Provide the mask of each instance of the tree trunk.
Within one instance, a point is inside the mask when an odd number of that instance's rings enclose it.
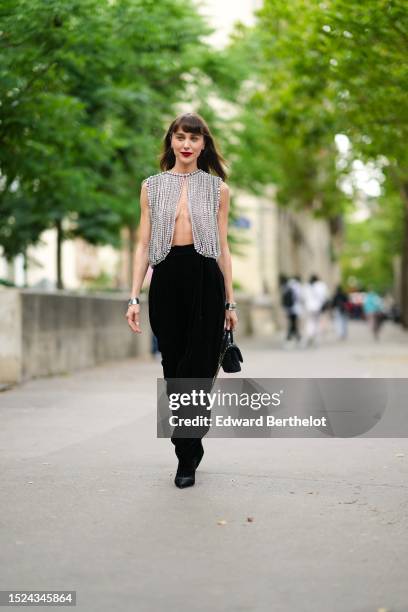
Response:
[[[401,306],[402,324],[404,328],[408,328],[408,182],[404,182],[401,190],[404,203],[404,230],[401,263]]]
[[[63,241],[62,228],[62,223],[61,219],[56,220],[57,240],[56,260],[57,276],[57,289],[64,289],[63,283],[62,274],[62,245]]]
[[[13,259],[8,259],[6,260],[7,264],[7,280],[12,283],[15,284],[15,258],[11,258]]]
[[[24,287],[27,287],[28,283],[28,263],[27,248],[23,253],[23,272],[24,276],[23,277],[23,281]]]

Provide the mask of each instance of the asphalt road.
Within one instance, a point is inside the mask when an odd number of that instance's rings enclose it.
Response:
[[[0,445],[1,475],[0,526],[1,590],[76,590],[78,611],[89,612],[119,611],[259,612],[408,612],[407,558],[408,554],[408,442],[406,438],[298,439],[204,439],[205,454],[196,475],[196,486],[179,491],[173,484],[177,461],[170,440],[156,438],[155,391],[161,365],[157,359],[147,362],[133,360],[110,364],[58,378],[34,380],[0,394]],[[245,361],[241,376],[262,377],[345,377],[406,376],[408,361],[407,335],[388,325],[379,344],[374,342],[362,325],[353,325],[349,342],[338,344],[328,334],[318,349],[282,351],[279,341],[240,341]],[[37,610],[57,609],[40,606]]]

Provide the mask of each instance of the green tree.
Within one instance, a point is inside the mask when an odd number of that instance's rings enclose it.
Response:
[[[264,9],[261,13],[260,28],[269,35],[267,53],[269,60],[273,95],[269,103],[278,123],[288,126],[287,136],[298,140],[302,155],[308,152],[304,145],[311,141],[322,144],[330,142],[335,133],[344,133],[351,139],[354,155],[366,161],[388,160],[384,170],[387,180],[392,182],[395,191],[399,192],[404,211],[404,236],[402,254],[402,303],[405,325],[408,325],[408,196],[407,169],[407,101],[405,93],[408,83],[406,56],[408,15],[403,0],[368,0],[362,4],[349,0],[328,0],[324,2],[309,2],[298,0],[288,3],[277,0],[265,0]],[[387,198],[382,201],[387,208]]]
[[[396,253],[400,253],[403,240],[403,211],[399,194],[392,190],[392,183],[379,199],[373,198],[370,204],[371,212],[370,216],[360,221],[350,221],[346,226],[346,238],[341,257],[343,283],[347,286],[361,288],[373,287],[380,292],[390,292],[394,291],[393,280],[394,266]]]
[[[273,184],[277,187],[276,196],[278,204],[300,210],[308,210],[312,215],[326,219],[333,236],[333,251],[336,252],[342,226],[339,219],[350,204],[349,198],[339,188],[338,150],[335,144],[335,120],[328,75],[324,75],[318,62],[313,65],[313,55],[302,40],[293,40],[293,32],[298,14],[289,2],[270,2],[259,13],[259,19],[255,28],[248,28],[241,25],[235,30],[229,49],[230,54],[239,66],[242,83],[240,90],[235,96],[242,109],[232,121],[234,136],[229,149],[234,165],[234,181],[241,187],[257,194],[261,193],[267,184]]]
[[[221,84],[225,75],[206,44],[200,39],[211,31],[190,3],[177,0],[163,0],[159,3],[148,0],[49,0],[46,4],[40,0],[4,0],[0,14],[1,96],[4,101],[0,108],[0,169],[3,182],[0,191],[0,212],[5,221],[0,230],[0,242],[7,258],[11,258],[36,242],[44,229],[56,226],[58,233],[58,285],[62,286],[60,253],[62,240],[68,236],[81,236],[94,244],[109,242],[118,245],[120,228],[126,225],[130,237],[129,248],[133,251],[139,211],[140,180],[157,170],[157,153],[166,120],[173,117],[177,103],[191,99],[193,85],[201,86],[207,68]],[[68,230],[64,230],[63,220],[68,220]]]

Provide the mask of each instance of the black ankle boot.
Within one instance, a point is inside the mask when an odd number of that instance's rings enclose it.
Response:
[[[197,462],[196,457],[192,459],[187,461],[182,459],[179,460],[177,471],[174,482],[178,488],[184,488],[195,485],[195,471],[197,466]]]
[[[201,461],[204,454],[204,449],[202,444],[202,440],[200,438],[196,455],[195,456],[197,462],[196,465],[196,469],[197,469],[199,464]]]

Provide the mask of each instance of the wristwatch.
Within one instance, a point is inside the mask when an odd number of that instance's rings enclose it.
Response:
[[[228,310],[236,310],[237,304],[234,302],[230,302],[232,303],[227,302],[225,305],[225,309]]]
[[[139,304],[140,304],[140,301],[138,297],[131,297],[128,302],[128,306]]]

